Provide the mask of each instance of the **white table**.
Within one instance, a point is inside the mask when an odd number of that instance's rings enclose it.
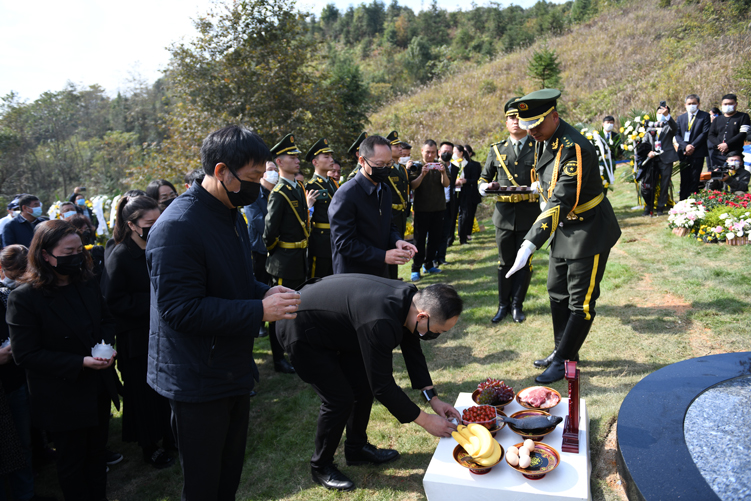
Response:
[[[476,475],[453,461],[452,452],[457,443],[453,438],[441,438],[423,479],[425,493],[429,501],[494,500],[513,501],[518,500],[563,501],[591,499],[590,486],[591,469],[588,432],[589,419],[584,399],[580,399],[580,409],[579,454],[561,452],[563,426],[568,410],[568,398],[563,398],[559,405],[552,409],[551,414],[565,418],[553,431],[541,440],[552,446],[560,453],[561,463],[556,469],[539,480],[531,480],[509,467],[504,458],[486,475]],[[512,432],[507,425],[495,435],[505,452],[510,446],[523,441],[520,436]],[[460,393],[454,406],[461,412],[464,408],[475,405],[471,398],[471,393]],[[515,400],[503,410],[507,416],[524,409]]]

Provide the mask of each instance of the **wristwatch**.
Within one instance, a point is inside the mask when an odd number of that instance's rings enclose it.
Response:
[[[430,402],[432,398],[437,396],[437,391],[436,393],[435,388],[430,388],[432,389],[423,390],[422,393],[425,398],[426,398],[427,402]]]

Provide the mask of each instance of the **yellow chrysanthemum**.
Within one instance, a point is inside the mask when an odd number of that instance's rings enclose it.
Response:
[[[642,132],[640,134],[639,132],[639,137],[642,138],[643,138],[645,134],[646,133]]]
[[[620,133],[623,133],[624,131],[624,127],[621,127],[620,129]]]
[[[644,120],[648,120],[650,119],[649,115],[645,115],[644,118]]]

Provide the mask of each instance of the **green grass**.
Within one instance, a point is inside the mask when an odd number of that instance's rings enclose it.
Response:
[[[748,267],[751,247],[732,247],[676,237],[667,228],[667,218],[643,218],[629,209],[635,204],[633,188],[621,184],[609,196],[617,214],[624,234],[610,255],[592,331],[581,351],[581,391],[589,410],[593,467],[592,488],[594,500],[621,499],[613,486],[616,479],[610,435],[620,404],[630,389],[645,376],[664,366],[685,359],[714,353],[749,350],[748,335],[751,325],[751,272]],[[338,464],[358,485],[356,492],[344,494],[329,492],[311,482],[308,472],[319,401],[312,390],[295,376],[274,374],[267,338],[257,341],[255,353],[261,374],[258,395],[251,400],[251,419],[244,472],[237,499],[260,500],[290,499],[297,500],[400,500],[423,499],[422,478],[438,440],[414,424],[401,425],[379,404],[374,405],[369,430],[370,440],[378,446],[398,448],[403,458],[387,467],[345,467],[341,448],[337,455]],[[496,327],[489,322],[497,307],[496,253],[490,206],[481,206],[478,217],[487,228],[467,246],[451,246],[443,274],[424,277],[419,286],[445,281],[458,287],[467,308],[454,329],[424,347],[433,379],[443,399],[453,403],[459,392],[471,392],[478,382],[489,376],[503,379],[517,390],[532,384],[539,371],[532,366],[532,360],[548,354],[553,347],[546,284],[548,254],[543,248],[533,256],[534,273],[525,307],[529,319],[521,326],[506,320]],[[110,447],[125,454],[127,460],[111,468],[108,493],[111,500],[179,500],[182,476],[178,466],[162,472],[143,465],[138,447],[120,442],[120,415],[112,420]],[[401,355],[394,355],[395,378],[413,399],[429,411],[416,391],[410,389]],[[54,494],[56,483],[53,466],[41,473],[39,494]],[[565,381],[551,385],[565,393]],[[409,267],[402,267],[400,276],[408,278]]]

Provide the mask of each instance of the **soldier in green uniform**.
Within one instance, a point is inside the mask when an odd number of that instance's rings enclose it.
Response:
[[[497,312],[491,321],[498,324],[510,311],[515,322],[520,323],[524,321],[523,304],[530,283],[532,270],[531,261],[509,279],[505,276],[510,269],[527,232],[541,212],[537,194],[517,193],[497,196],[493,218],[493,222],[496,228],[496,240],[499,258],[498,275],[499,306]],[[501,187],[518,186],[531,186],[534,167],[534,140],[519,126],[518,111],[513,103],[520,98],[514,96],[505,103],[506,126],[510,134],[508,139],[492,145],[479,184],[480,193],[484,196],[486,189],[497,190]]]
[[[360,168],[359,159],[359,146],[368,136],[367,132],[363,131],[358,137],[348,150],[348,154],[353,161],[354,165],[353,169],[347,177],[346,181],[349,181],[355,177]]]
[[[326,138],[321,138],[311,147],[306,156],[306,160],[314,165],[314,175],[304,188],[307,190],[315,190],[319,193],[313,206],[308,251],[308,261],[310,277],[324,277],[333,274],[332,257],[332,250],[330,236],[330,227],[328,213],[328,207],[337,188],[335,184],[328,176],[328,172],[333,168],[334,161],[332,151]]]
[[[401,141],[398,136],[398,132],[394,130],[385,138],[390,142],[391,146],[393,165],[386,184],[390,187],[392,196],[392,219],[402,239],[405,233],[407,220],[409,213],[408,202],[409,204],[409,177],[405,166],[399,163],[402,154]],[[392,279],[398,279],[398,265],[389,265],[389,277]]]
[[[550,299],[555,345],[553,353],[545,359],[536,361],[537,366],[547,366],[546,371],[536,378],[536,382],[544,384],[563,379],[565,360],[578,360],[578,353],[588,334],[595,316],[595,303],[600,293],[599,287],[610,251],[620,237],[621,232],[611,205],[603,193],[596,152],[591,144],[573,127],[561,119],[556,110],[556,103],[561,94],[557,89],[543,89],[523,97],[515,103],[519,112],[520,126],[528,131],[535,140],[535,169],[539,184],[539,192],[546,205],[527,234],[518,252],[513,266],[506,276],[510,276],[527,265],[531,255],[550,238],[550,259],[547,285]]]
[[[273,285],[283,285],[293,290],[305,282],[307,273],[306,251],[308,246],[309,230],[309,214],[308,209],[309,201],[302,183],[295,181],[295,176],[299,171],[300,162],[298,155],[302,152],[296,147],[293,134],[289,134],[270,150],[279,169],[279,180],[269,195],[263,238],[268,251],[266,270],[272,278]],[[294,369],[284,357],[283,349],[277,339],[274,323],[269,323],[269,335],[274,363],[274,367],[277,372],[293,373]]]

